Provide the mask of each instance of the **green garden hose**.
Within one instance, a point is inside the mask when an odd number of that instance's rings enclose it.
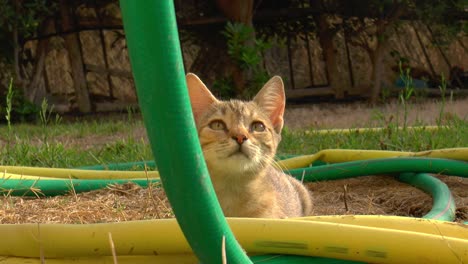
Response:
[[[452,221],[455,219],[456,207],[453,197],[447,185],[438,179],[430,175],[423,173],[416,174],[412,173],[403,173],[398,176],[398,179],[401,181],[407,183],[431,195],[433,199],[433,205],[431,211],[426,214],[422,218],[432,219],[446,221]]]
[[[334,259],[317,257],[304,256],[282,255],[276,255],[271,254],[267,255],[252,256],[251,259],[254,263],[282,264],[287,263],[292,264],[290,263],[297,264],[342,264],[346,263],[353,264],[357,264],[364,263],[359,261],[343,260]]]
[[[77,169],[90,170],[112,170],[129,171],[144,170],[145,168],[154,169],[157,167],[155,161],[151,161],[150,160],[146,161],[132,162],[121,163],[107,164],[103,165],[99,165],[83,166],[77,167]],[[290,158],[300,156],[298,155],[290,155],[286,154],[288,155],[279,155],[276,157],[278,160],[282,160]]]
[[[304,168],[293,169],[288,171],[291,175],[299,179],[303,179],[307,182],[326,180],[333,180],[361,176],[380,174],[396,174],[408,172],[433,173],[447,175],[454,175],[464,177],[468,177],[468,162],[447,159],[431,158],[389,158],[385,159],[376,159],[355,161]]]
[[[131,64],[142,114],[149,139],[166,193],[182,230],[193,251],[202,263],[222,263],[222,250],[225,251],[227,263],[252,263],[235,239],[224,217],[214,191],[198,140],[187,91],[184,68],[178,34],[173,1],[169,0],[146,1],[122,0],[120,1]],[[224,249],[222,243],[224,238],[226,242]]]
[[[99,179],[95,180],[75,179],[70,180],[64,179],[49,179],[47,180],[42,178],[38,180],[24,179],[4,179],[0,180],[0,195],[23,196],[55,196],[68,194],[72,192],[77,193],[85,192],[102,189],[114,184],[125,184],[131,182],[137,184],[142,187],[147,187],[149,183],[159,182],[159,179],[151,179],[153,180],[145,179],[127,179],[105,180]]]
[[[135,162],[119,163],[102,165],[82,166],[77,168],[77,169],[88,170],[107,170],[126,171],[140,171],[145,169],[145,167],[149,168],[150,169],[155,169],[157,164],[153,161],[142,161],[140,162]]]

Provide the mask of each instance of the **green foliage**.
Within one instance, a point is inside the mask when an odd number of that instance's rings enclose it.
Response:
[[[244,24],[240,23],[234,23],[228,22],[223,33],[227,40],[228,53],[242,68],[247,69],[257,69],[257,68],[263,60],[262,57],[262,53],[268,49],[273,45],[264,37],[254,37],[255,32],[253,28]],[[250,45],[250,42],[253,42],[253,45]]]
[[[457,14],[462,14],[465,12],[466,4],[466,0],[439,1],[438,0],[412,0],[412,6],[418,20],[420,20],[431,28],[432,36],[434,39],[434,44],[439,45],[448,45],[458,33],[462,32],[467,33],[466,21],[462,20]]]
[[[14,93],[12,88],[13,86],[13,80],[11,79],[9,84],[8,89],[6,96],[6,107],[5,109],[6,113],[5,118],[7,122],[9,131],[11,131],[11,117],[12,105],[12,101]]]
[[[339,0],[337,6],[339,7],[337,12],[353,18],[350,20],[361,25],[348,26],[347,29],[352,33],[355,28],[355,32],[361,32],[363,27],[368,27],[363,17],[371,18],[376,25],[378,21],[385,22],[379,24],[387,24],[390,26],[395,26],[399,24],[400,17],[408,17],[412,19],[420,21],[431,28],[433,37],[436,44],[445,45],[460,32],[464,31],[466,33],[467,26],[465,21],[461,19],[459,15],[461,15],[465,12],[466,0],[443,1],[437,0],[400,0],[396,1],[392,0]]]
[[[441,76],[441,84],[439,87],[440,93],[441,91],[441,103],[440,107],[439,116],[437,120],[436,120],[438,125],[441,125],[443,121],[443,116],[445,112],[446,100],[447,82],[443,73]]]
[[[18,67],[19,61],[14,61],[15,45],[20,51],[25,39],[35,36],[38,28],[45,18],[55,12],[56,8],[55,0],[0,0],[0,60],[8,64],[14,64]],[[34,116],[38,111],[37,107],[26,101],[22,93],[17,89],[13,89],[10,98],[10,105],[6,105],[9,117],[7,123],[16,120],[27,120]],[[3,121],[3,102],[0,102],[0,112],[1,116],[0,121]],[[2,89],[0,89],[0,96],[4,95]],[[19,81],[20,76],[16,76]],[[14,73],[20,74],[18,71]]]
[[[397,50],[394,49],[390,51],[390,56],[395,60],[395,64],[400,65],[400,64],[405,65],[409,65],[410,63],[410,59],[405,56],[401,55],[401,53]]]
[[[9,124],[16,121],[30,121],[36,118],[39,108],[30,102],[25,100],[25,98],[20,90],[15,88],[12,80],[9,85],[8,89],[5,93],[0,96],[0,98],[6,98],[5,102],[0,102],[0,122],[5,121]]]
[[[399,65],[400,77],[403,81],[404,82],[404,86],[403,90],[399,93],[398,100],[399,98],[399,103],[403,106],[404,114],[403,129],[406,130],[407,124],[408,110],[409,112],[408,106],[408,102],[412,95],[413,95],[414,91],[413,81],[410,75],[410,73],[411,69],[409,68],[403,69],[402,64],[400,61]]]
[[[239,95],[245,97],[250,97],[256,93],[268,79],[268,74],[262,65],[264,52],[272,47],[272,42],[264,36],[255,36],[255,32],[253,28],[241,23],[234,23],[228,22],[222,34],[226,37],[227,43],[227,51],[229,55],[238,66],[243,70],[251,73],[251,79],[247,81],[247,85],[243,95]],[[226,79],[218,81],[215,87],[218,87],[220,93],[229,94],[225,92],[228,85],[233,81]]]
[[[39,118],[43,131],[43,142],[47,143],[48,139],[49,133],[47,133],[49,123],[50,124],[51,124],[52,118],[52,114],[54,106],[53,105],[49,108],[48,104],[47,99],[44,98],[41,104],[41,107],[39,113]],[[56,114],[54,122],[55,121],[54,125],[60,124],[61,120],[61,119],[60,115]]]
[[[219,78],[214,81],[212,88],[214,93],[217,98],[225,100],[232,98],[236,96],[235,92],[233,88],[234,87],[234,83],[231,77],[226,77],[222,78]]]
[[[2,7],[0,10],[0,25],[5,29],[11,32],[16,25],[19,32],[22,32],[25,37],[29,37],[34,33],[42,19],[45,14],[50,14],[50,10],[52,6],[45,0],[26,0],[21,2],[12,0],[0,0],[0,4]],[[15,1],[16,3],[17,6],[15,8]]]
[[[16,30],[20,39],[22,39],[34,36],[41,22],[48,16],[52,14],[57,8],[56,1],[50,0],[25,0],[21,1],[11,0],[0,0],[0,40],[3,42],[0,51],[0,56],[4,57],[11,60],[14,41],[12,37],[13,30]]]
[[[41,107],[39,113],[39,119],[43,128],[46,128],[53,120],[55,125],[59,124],[61,122],[61,118],[60,115],[56,114],[55,113],[55,117],[52,121],[52,115],[54,107],[54,105],[53,105],[49,107],[49,105],[47,99],[44,98],[41,104]]]

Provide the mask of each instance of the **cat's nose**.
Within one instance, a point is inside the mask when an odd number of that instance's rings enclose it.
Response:
[[[233,138],[236,142],[237,141],[238,144],[241,145],[248,139],[245,135],[239,135],[235,136],[232,136],[232,140]]]

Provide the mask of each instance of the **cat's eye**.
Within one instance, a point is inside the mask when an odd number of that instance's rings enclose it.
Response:
[[[209,127],[214,130],[225,130],[226,128],[226,126],[224,122],[220,120],[215,120],[209,123]]]
[[[258,121],[252,123],[250,129],[252,130],[250,131],[257,132],[264,132],[266,128],[265,129],[265,125],[262,122]]]

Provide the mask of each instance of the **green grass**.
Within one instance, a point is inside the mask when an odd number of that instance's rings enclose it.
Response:
[[[143,123],[140,118],[134,118],[132,112],[132,117],[124,116],[96,121],[83,120],[74,122],[65,122],[50,115],[46,118],[42,118],[35,124],[0,124],[0,165],[55,167],[71,168],[81,166],[151,160],[153,159],[150,148],[146,140],[142,138]],[[357,131],[353,129],[343,133],[327,132],[306,128],[292,130],[285,127],[282,134],[282,141],[278,149],[278,154],[312,154],[324,149],[363,149],[409,151],[422,151],[434,149],[462,147],[468,147],[468,120],[453,115],[443,119],[443,112],[437,118],[438,129],[433,130],[425,129],[414,130],[406,127],[413,125],[425,125],[421,123],[408,124],[398,127],[399,120],[385,120],[382,115],[376,113],[374,118],[361,126],[383,127],[380,131]],[[359,124],[352,127],[360,127]]]
[[[147,160],[152,159],[150,148],[142,139],[135,139],[132,135],[133,129],[143,126],[141,121],[132,121],[114,120],[110,121],[80,121],[72,123],[64,123],[47,125],[45,129],[41,125],[27,124],[15,124],[11,125],[12,136],[2,137],[9,134],[7,126],[0,125],[0,165],[55,167],[74,167],[87,165],[104,164]],[[117,134],[122,136],[114,136]]]
[[[312,154],[324,149],[365,149],[382,150],[405,151],[411,151],[416,152],[434,149],[464,147],[468,146],[468,122],[459,120],[448,126],[442,126],[435,130],[421,129],[414,130],[410,129],[403,130],[396,127],[385,127],[380,131],[375,132],[371,131],[367,132],[362,132],[351,129],[348,132],[342,133],[325,132],[317,130],[300,130],[290,131],[286,129],[283,133],[283,139],[278,149],[278,153],[283,154]]]

